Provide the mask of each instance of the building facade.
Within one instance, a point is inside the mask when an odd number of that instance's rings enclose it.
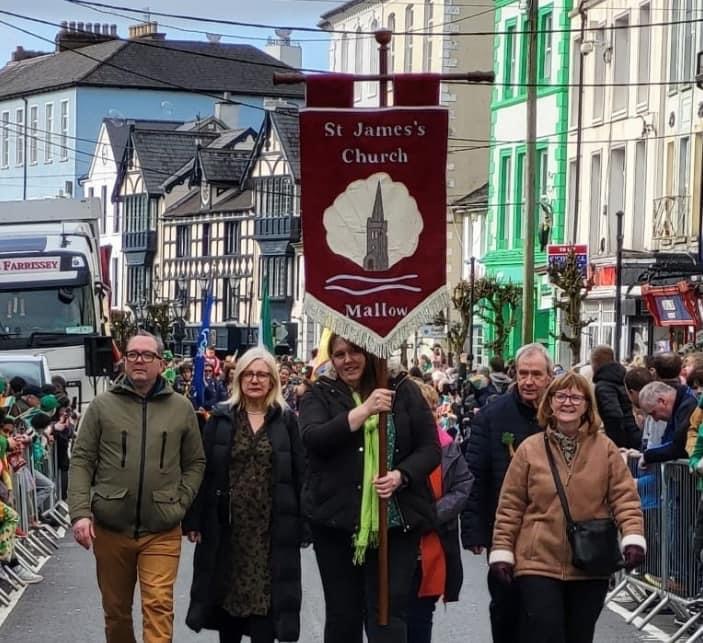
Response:
[[[540,2],[538,17],[537,161],[535,185],[538,202],[536,229],[529,231],[525,229],[526,161],[527,31],[527,16],[523,3],[512,0],[496,1],[494,28],[495,32],[493,68],[496,76],[491,105],[491,150],[490,154],[486,252],[482,259],[487,275],[503,282],[522,283],[524,256],[523,248],[525,236],[531,233],[535,238],[535,264],[538,268],[546,263],[546,253],[540,249],[545,243],[560,243],[564,240],[566,195],[566,146],[568,115],[569,53],[570,0],[558,3]],[[547,346],[553,354],[557,349],[553,335],[556,331],[558,320],[553,306],[552,289],[543,275],[535,279],[535,315],[534,338]],[[522,342],[520,315],[505,348],[505,355],[513,355]],[[492,340],[490,325],[486,325],[483,332]]]

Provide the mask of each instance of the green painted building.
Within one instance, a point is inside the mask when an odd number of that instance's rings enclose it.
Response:
[[[491,110],[489,177],[489,206],[486,230],[486,253],[482,259],[487,276],[520,284],[523,278],[525,228],[526,158],[527,34],[527,14],[518,0],[502,0],[495,3],[494,69],[496,80],[492,95]],[[537,158],[536,193],[540,204],[537,210],[537,226],[530,233],[535,235],[535,264],[538,269],[546,265],[546,252],[540,252],[539,230],[546,221],[552,225],[548,243],[563,243],[565,234],[566,189],[569,75],[569,33],[571,0],[558,0],[558,2],[540,3],[538,23],[538,53]],[[554,355],[558,316],[552,301],[553,290],[544,276],[535,276],[535,340],[544,343]],[[511,357],[522,343],[520,315],[503,354]],[[488,324],[484,330],[484,336],[490,342],[492,329]]]

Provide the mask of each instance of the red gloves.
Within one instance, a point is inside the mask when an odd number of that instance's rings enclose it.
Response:
[[[496,579],[505,584],[510,584],[513,580],[513,570],[514,566],[512,564],[505,562],[497,562],[490,565],[490,573],[493,574]]]
[[[645,552],[639,545],[629,545],[624,548],[623,554],[624,562],[624,568],[629,571],[639,566],[644,562],[645,556]]]

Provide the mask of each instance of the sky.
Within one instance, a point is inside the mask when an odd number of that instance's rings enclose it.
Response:
[[[107,4],[172,13],[293,27],[297,26],[316,27],[320,14],[343,3],[343,0],[200,0],[196,3],[191,0],[98,0]],[[133,13],[134,19],[98,12],[87,7],[81,7],[62,0],[1,0],[0,9],[58,24],[63,20],[117,24],[120,37],[127,37],[127,26],[145,18]],[[206,40],[206,33],[222,34],[222,42],[249,44],[263,48],[267,37],[274,36],[273,29],[257,29],[227,25],[220,25],[152,16],[159,24],[159,30],[166,33],[167,38],[185,40]],[[39,38],[0,23],[0,67],[10,60],[10,56],[18,45],[34,50],[53,51],[53,39],[59,28],[0,14],[0,20],[43,37]],[[327,69],[328,53],[328,39],[323,33],[293,32],[291,39],[299,42],[303,48],[303,67],[313,69]],[[201,33],[192,33],[179,30],[175,27],[197,30]],[[118,12],[125,16],[132,15],[125,12]]]

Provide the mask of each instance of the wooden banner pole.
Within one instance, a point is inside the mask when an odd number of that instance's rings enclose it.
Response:
[[[491,71],[475,71],[471,72],[438,74],[439,79],[446,82],[459,81],[473,83],[493,83],[495,79],[495,74]],[[286,84],[293,84],[304,83],[310,75],[305,74],[298,72],[275,72],[273,75],[273,81],[275,85]],[[377,74],[358,74],[353,75],[354,81],[377,81],[382,84],[386,84],[394,79],[394,75],[386,72]]]
[[[389,625],[389,563],[388,540],[388,500],[381,498],[379,502],[379,537],[378,560],[378,625],[383,626]],[[379,70],[381,78],[379,80],[379,107],[388,107],[388,50],[392,35],[392,31],[383,29],[375,32],[375,39],[379,46]],[[388,451],[387,446],[387,429],[388,413],[381,413],[379,419],[379,478],[387,474]],[[388,388],[388,367],[386,359],[381,359],[377,380],[377,386],[384,388]]]

